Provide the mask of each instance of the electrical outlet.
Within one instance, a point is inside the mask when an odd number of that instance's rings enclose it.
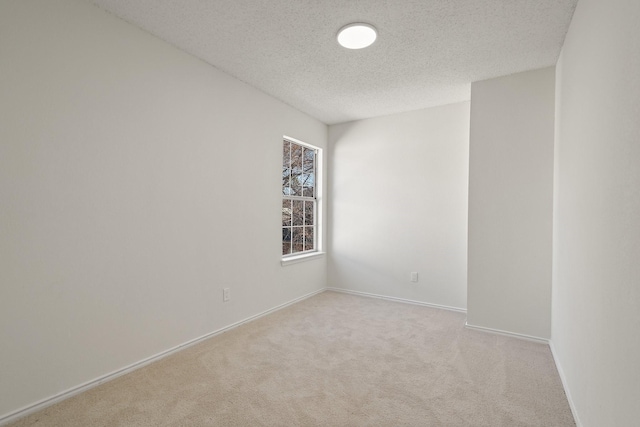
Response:
[[[411,272],[410,277],[410,281],[413,282],[418,282],[418,272]]]
[[[223,302],[228,302],[230,299],[230,288],[224,288],[223,291]]]

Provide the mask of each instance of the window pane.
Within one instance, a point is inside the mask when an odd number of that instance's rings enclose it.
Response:
[[[315,150],[311,149],[305,149],[303,154],[304,170],[305,173],[310,173],[314,171],[315,167]]]
[[[291,244],[292,232],[290,227],[283,227],[283,237],[282,246],[283,250],[282,255],[286,255],[291,253]]]
[[[303,227],[292,227],[292,253],[295,253],[304,251],[304,247],[303,243],[304,237]]]
[[[297,144],[292,143],[291,146],[291,195],[302,196],[303,170],[303,162],[302,158],[303,152],[303,147]]]
[[[289,186],[290,176],[290,151],[291,143],[285,140],[283,143],[283,151],[282,174],[282,190],[284,195],[290,194]]]
[[[290,195],[298,196],[302,196],[302,190],[304,178],[302,174],[295,175],[295,174],[291,176],[290,187]]]
[[[305,205],[304,210],[305,210],[304,217],[304,224],[307,225],[314,225],[315,207],[315,202],[311,201],[304,201]]]
[[[309,197],[314,197],[315,179],[315,174],[311,173],[313,174],[305,174],[303,178],[302,189],[302,196]]]
[[[315,150],[311,149],[305,149],[303,153],[303,171],[305,175],[303,186],[303,196],[314,197],[315,179]]]
[[[292,200],[292,226],[300,226],[304,225],[304,202],[300,200]]]
[[[300,145],[291,142],[291,164],[294,171],[298,173],[302,173],[303,159],[302,160],[303,154],[303,147]]]
[[[282,201],[282,226],[291,226],[292,209],[292,205],[291,200],[286,200],[286,199]]]
[[[314,248],[314,227],[310,226],[312,227],[306,226],[308,227],[304,227],[305,239],[304,245],[305,249],[303,250],[307,251],[315,249]]]

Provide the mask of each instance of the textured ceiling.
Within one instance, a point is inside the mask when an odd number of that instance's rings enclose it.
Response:
[[[412,110],[467,100],[470,96],[470,82],[553,65],[557,59],[577,0],[231,0],[88,0],[93,3],[193,55],[328,124],[336,123]],[[337,44],[335,35],[343,25],[359,21],[373,24],[378,30],[378,39],[371,47],[361,50],[347,50]]]

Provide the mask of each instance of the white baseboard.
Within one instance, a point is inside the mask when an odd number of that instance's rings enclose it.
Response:
[[[546,344],[550,343],[548,339],[522,334],[507,331],[496,329],[478,326],[472,325],[466,322],[465,323],[466,328],[480,331],[490,333],[526,340]]]
[[[369,293],[339,288],[327,287],[326,290],[343,293],[362,296],[381,299],[390,301],[406,303],[415,305],[419,305],[428,307],[441,309],[463,313],[466,313],[466,309],[459,308],[436,304],[429,303],[413,300],[401,298]]]
[[[526,340],[547,344],[549,347],[557,370],[575,422],[577,427],[582,427],[583,425],[580,420],[568,386],[564,372],[561,365],[558,360],[552,339],[545,339],[537,337],[509,332],[495,329],[471,325],[465,322],[465,327],[472,329],[490,333],[513,337]]]
[[[583,425],[580,420],[573,400],[568,385],[564,371],[557,357],[554,345],[552,340],[549,340],[549,345],[553,359],[563,386],[573,417],[577,427],[582,427]]]
[[[12,412],[0,416],[0,426],[10,423],[31,414],[64,400],[143,367],[177,352],[192,346],[207,339],[225,332],[301,301],[327,290],[323,288],[302,296],[224,327],[171,348],[122,368],[66,390]]]

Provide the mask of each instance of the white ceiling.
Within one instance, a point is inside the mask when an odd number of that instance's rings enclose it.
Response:
[[[463,101],[470,99],[470,82],[553,65],[557,59],[577,0],[179,0],[88,0],[93,3],[193,55],[326,123],[331,124]],[[344,25],[357,21],[373,24],[378,30],[378,39],[371,47],[361,50],[347,50],[337,44],[335,34]]]

